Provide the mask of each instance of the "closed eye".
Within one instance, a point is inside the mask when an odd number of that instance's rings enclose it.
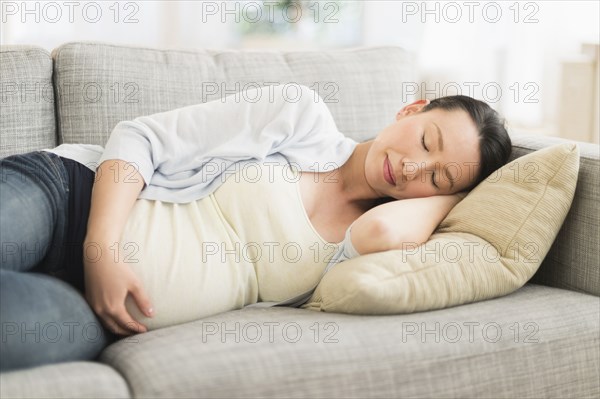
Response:
[[[432,177],[431,181],[434,187],[438,190],[439,190],[439,187],[436,185],[435,180],[435,173],[432,172]],[[422,144],[424,149],[428,152],[429,152],[428,148],[426,147],[424,139],[425,133],[423,133],[422,138]]]

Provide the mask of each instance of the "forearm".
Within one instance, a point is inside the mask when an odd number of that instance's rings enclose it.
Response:
[[[351,232],[353,244],[358,253],[364,254],[395,249],[405,249],[407,245],[420,245],[425,242],[450,211],[466,195],[462,194],[454,194],[399,200],[386,203],[373,208],[362,215],[355,221]]]
[[[101,163],[97,170],[96,177],[93,187],[86,236],[84,240],[84,248],[91,243],[102,246],[109,245],[120,240],[121,235],[130,212],[144,185],[144,180],[134,166],[129,164],[125,160],[111,159]]]

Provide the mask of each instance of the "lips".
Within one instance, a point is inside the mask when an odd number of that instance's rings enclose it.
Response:
[[[389,161],[389,157],[386,156],[384,163],[384,179],[390,184],[394,186],[396,185],[396,181],[391,164]]]

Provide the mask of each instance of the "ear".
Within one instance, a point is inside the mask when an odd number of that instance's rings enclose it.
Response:
[[[397,121],[403,117],[404,117],[413,113],[419,112],[421,109],[430,103],[430,99],[425,99],[421,100],[417,100],[410,104],[405,106],[397,113],[396,118]]]

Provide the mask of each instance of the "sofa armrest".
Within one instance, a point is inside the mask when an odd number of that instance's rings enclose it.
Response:
[[[553,244],[537,272],[529,282],[600,296],[600,254],[599,231],[600,219],[598,209],[600,189],[599,179],[600,169],[599,157],[600,147],[596,144],[575,141],[580,150],[580,167],[577,185],[572,206]],[[511,135],[513,146],[512,160],[536,150],[560,143],[574,141],[555,137],[532,135]]]

